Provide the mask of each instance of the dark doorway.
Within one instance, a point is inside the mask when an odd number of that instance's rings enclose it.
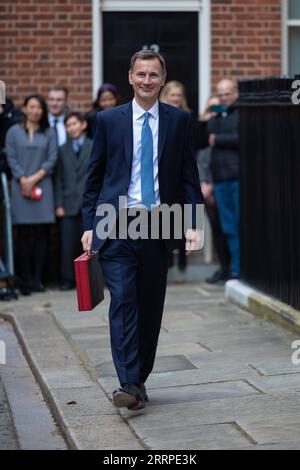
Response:
[[[132,91],[127,79],[130,59],[133,53],[145,47],[156,50],[158,46],[160,52],[167,61],[167,81],[177,80],[183,83],[186,87],[189,106],[198,113],[198,13],[166,12],[105,12],[103,16],[104,66],[104,81],[114,83],[118,88],[123,102],[129,101],[132,97]]]

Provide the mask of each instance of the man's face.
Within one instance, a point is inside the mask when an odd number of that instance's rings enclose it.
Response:
[[[49,112],[55,116],[59,116],[63,114],[67,103],[66,96],[65,92],[62,90],[57,91],[53,90],[51,90],[48,95],[48,101],[47,99],[48,108]]]
[[[147,60],[137,59],[134,64],[133,70],[129,71],[129,82],[133,87],[134,92],[136,97],[142,101],[156,102],[161,88],[165,82],[165,76],[163,73],[162,67],[159,60],[155,58],[156,59]]]
[[[234,84],[229,81],[223,81],[218,84],[217,89],[217,95],[219,99],[220,103],[228,107],[232,105],[236,100],[238,98],[238,94],[236,89],[235,88]]]

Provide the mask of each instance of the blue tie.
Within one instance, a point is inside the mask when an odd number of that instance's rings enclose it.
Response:
[[[151,205],[156,203],[154,187],[153,164],[153,138],[150,126],[148,121],[149,119],[150,113],[146,112],[141,135],[141,187],[142,203],[146,206],[148,211],[152,210],[151,209]]]
[[[72,142],[73,148],[73,150],[76,156],[79,157],[80,152],[81,148],[81,146],[78,140],[74,139]]]

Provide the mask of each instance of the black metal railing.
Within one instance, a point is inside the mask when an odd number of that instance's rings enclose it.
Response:
[[[292,87],[293,79],[281,78],[271,78],[267,79],[249,80],[240,82],[240,117],[239,122],[241,173],[241,277],[250,284],[300,310],[300,105],[292,104]]]

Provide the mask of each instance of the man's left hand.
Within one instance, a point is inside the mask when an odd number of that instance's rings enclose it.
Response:
[[[187,256],[188,255],[192,253],[192,252],[196,250],[200,250],[203,246],[204,240],[204,234],[203,230],[197,229],[188,229],[185,236],[186,238],[186,242],[185,247]]]

